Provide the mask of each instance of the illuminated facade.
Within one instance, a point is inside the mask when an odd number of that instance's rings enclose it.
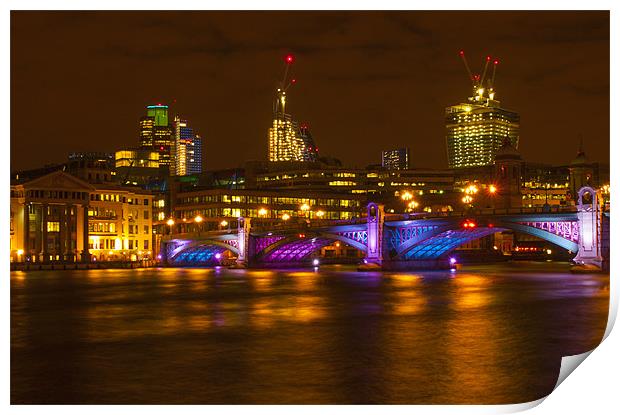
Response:
[[[390,150],[382,152],[382,168],[389,170],[404,170],[409,169],[409,148],[399,148],[401,149]]]
[[[147,115],[140,120],[140,148],[148,150],[159,152],[159,165],[170,167],[173,162],[174,148],[174,138],[172,132],[172,127],[169,122],[168,111],[168,106],[159,104],[147,106]]]
[[[224,220],[227,225],[236,226],[237,217],[273,219],[291,223],[299,220],[334,219],[349,219],[360,217],[364,209],[366,199],[362,196],[311,192],[304,191],[290,192],[263,190],[250,190],[207,189],[177,193],[173,213],[175,222],[178,227],[177,232],[190,225],[196,216],[200,215],[203,220],[199,226],[203,229],[218,229]]]
[[[499,101],[495,100],[495,91],[479,87],[474,91],[474,96],[469,98],[469,102],[447,107],[445,113],[447,154],[448,158],[448,164],[450,168],[459,168],[492,165],[495,159],[495,155],[507,138],[511,145],[518,149],[519,137],[519,126],[520,118],[518,113],[501,108]]]
[[[176,115],[174,124],[175,128],[175,151],[173,175],[182,176],[194,174],[198,174],[202,172],[202,138],[193,131],[186,120],[182,120]]]
[[[150,258],[152,252],[152,196],[145,191],[108,184],[92,184],[60,170],[33,179],[21,180],[16,178],[11,185],[10,245],[12,262],[41,262],[60,261],[65,262],[115,260],[137,260]]]
[[[148,149],[136,148],[138,149],[126,149],[120,150],[115,153],[115,175],[118,183],[122,185],[136,185],[144,187],[150,187],[149,185],[160,180],[159,152]]]
[[[152,216],[153,196],[147,192],[135,189],[108,186],[103,188],[98,186],[89,196],[90,202],[88,208],[88,227],[89,238],[88,242],[90,254],[99,261],[112,260],[133,260],[152,259],[153,248],[152,243]]]

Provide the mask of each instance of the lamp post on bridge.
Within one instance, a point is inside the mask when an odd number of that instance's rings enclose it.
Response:
[[[202,225],[203,219],[201,215],[197,215],[194,220],[194,222],[198,225],[198,229],[197,230],[199,236],[202,229]]]
[[[166,223],[168,225],[169,229],[169,235],[172,235],[173,233],[173,227],[175,223],[174,219],[173,218],[169,218]]]

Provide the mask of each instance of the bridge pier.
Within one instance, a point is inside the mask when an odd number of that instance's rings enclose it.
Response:
[[[383,268],[387,259],[384,255],[384,248],[385,244],[384,237],[384,206],[372,202],[367,205],[367,246],[366,255],[364,260],[364,264],[359,267],[360,270],[377,270]]]
[[[590,187],[582,187],[578,193],[578,212],[577,212],[579,224],[579,249],[577,255],[573,260],[579,265],[594,266],[601,269],[603,268],[602,244],[602,206],[600,193]],[[591,198],[590,203],[584,203],[584,197],[588,193]]]
[[[251,236],[251,218],[238,217],[238,230],[237,234],[238,250],[239,252],[235,267],[240,268],[247,268],[250,264],[250,259],[254,256],[253,239]]]

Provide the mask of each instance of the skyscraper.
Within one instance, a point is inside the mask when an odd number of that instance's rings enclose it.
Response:
[[[382,167],[388,170],[404,170],[409,169],[409,148],[400,148],[398,149],[390,150],[382,152]]]
[[[146,150],[158,151],[159,155],[159,162],[160,166],[166,166],[171,167],[173,163],[174,143],[172,132],[172,127],[169,122],[168,109],[167,105],[158,104],[147,106],[147,115],[140,119],[140,147]]]
[[[485,77],[491,58],[488,57],[482,75],[471,75],[462,50],[461,55],[465,63],[472,82],[473,90],[472,96],[468,98],[468,102],[447,107],[445,112],[447,152],[449,168],[459,168],[490,165],[494,163],[495,155],[506,138],[514,148],[518,148],[520,118],[518,113],[501,108],[499,101],[495,99],[494,81],[495,71],[498,61],[493,61],[493,77],[488,80],[485,87]]]
[[[310,133],[308,125],[304,123],[301,127],[298,124],[286,111],[286,92],[291,85],[295,84],[295,79],[293,79],[287,84],[288,67],[293,63],[294,59],[292,55],[285,56],[285,75],[276,92],[276,96],[274,100],[272,125],[269,129],[269,161],[275,162],[280,161],[314,161],[318,156],[318,150]]]
[[[202,172],[202,140],[200,136],[194,133],[193,129],[189,126],[187,121],[182,119],[177,115],[174,120],[175,136],[174,168],[172,172],[173,175],[182,176],[193,174],[197,174]]]

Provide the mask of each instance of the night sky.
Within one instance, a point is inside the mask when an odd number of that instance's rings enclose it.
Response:
[[[212,169],[241,166],[244,160],[266,160],[274,90],[284,70],[283,56],[290,52],[297,56],[292,72],[298,82],[289,93],[289,111],[297,121],[307,121],[322,155],[340,158],[346,166],[360,166],[380,162],[380,150],[398,146],[410,146],[413,167],[446,168],[444,107],[464,101],[471,88],[457,51],[465,49],[473,70],[479,70],[487,54],[500,58],[496,79],[496,90],[503,107],[521,113],[520,150],[524,159],[565,165],[575,156],[581,133],[587,155],[593,161],[609,162],[609,12],[143,12],[134,12],[11,12],[11,171],[64,161],[70,151],[109,151],[138,145],[138,122],[148,103],[172,103],[171,110],[186,117],[205,141],[205,168]]]

